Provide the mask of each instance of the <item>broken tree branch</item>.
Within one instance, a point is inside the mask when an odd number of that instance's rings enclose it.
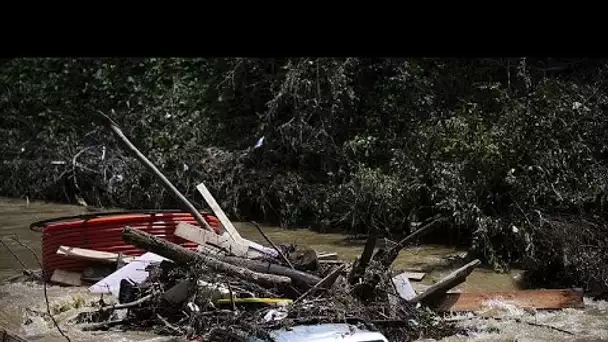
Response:
[[[387,251],[382,257],[380,261],[384,267],[388,268],[397,258],[401,250],[406,247],[409,242],[415,238],[420,237],[429,233],[438,227],[437,223],[441,222],[446,220],[443,218],[437,218],[433,220],[407,236],[401,240],[393,247]]]
[[[183,207],[189,211],[202,228],[203,227],[211,231],[214,231],[210,225],[206,221],[197,209],[186,198],[159,170],[149,159],[138,150],[126,136],[119,127],[112,119],[102,112],[98,112],[103,119],[105,126],[111,130],[120,140],[131,154],[142,162],[146,168],[154,174],[162,183],[167,190],[173,193]]]
[[[47,314],[60,334],[69,342],[71,342],[71,340],[62,330],[59,326],[57,322],[51,312],[49,298],[48,300],[47,285],[47,276],[44,272],[44,268],[41,262],[36,253],[31,247],[24,243],[19,240],[17,236],[13,236],[12,239],[19,244],[30,251],[39,265],[42,270],[42,274],[43,288]]]
[[[123,230],[122,237],[124,241],[137,247],[159,255],[171,260],[177,264],[185,265],[192,264],[204,264],[216,271],[221,272],[254,282],[264,287],[268,287],[283,286],[291,283],[291,279],[288,277],[271,274],[258,273],[246,268],[239,267],[217,259],[209,255],[201,255],[168,241],[160,239],[150,234],[128,227]]]
[[[276,250],[279,255],[287,265],[291,268],[295,270],[294,266],[293,266],[289,260],[284,254],[272,241],[263,231],[259,225],[254,221],[250,222],[254,225],[267,242]]]
[[[294,301],[293,304],[297,303],[313,293],[318,289],[327,285],[331,286],[336,280],[339,275],[344,269],[347,265],[341,265],[335,269],[329,274],[308,290]]]
[[[360,278],[364,276],[367,267],[373,255],[373,253],[377,243],[377,238],[376,229],[372,228],[372,230],[367,240],[364,248],[361,255],[357,260],[354,265],[348,277],[351,284],[355,284]]]
[[[246,268],[256,272],[271,274],[289,277],[294,283],[306,288],[313,286],[321,280],[321,278],[305,272],[293,269],[280,265],[262,261],[226,256],[216,255],[215,258],[217,259],[233,265]]]
[[[111,311],[116,310],[134,307],[143,303],[153,298],[154,294],[153,293],[145,296],[135,301],[127,303],[114,305],[110,306],[102,307],[99,310],[99,312]]]
[[[9,252],[20,264],[22,267],[23,273],[28,275],[32,275],[34,274],[33,271],[28,268],[25,264],[18,256],[6,243],[3,239],[0,239],[0,242]]]

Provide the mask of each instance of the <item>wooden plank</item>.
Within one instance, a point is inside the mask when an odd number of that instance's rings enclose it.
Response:
[[[261,253],[277,257],[278,253],[274,249],[266,247],[251,241],[243,239],[232,223],[221,208],[204,184],[205,183],[200,183],[197,187],[197,189],[201,194],[215,215],[219,220],[228,236],[236,242],[246,242],[249,247]]]
[[[340,260],[318,260],[320,264],[345,264],[349,263],[348,261]]]
[[[179,237],[199,244],[200,245],[210,245],[214,247],[218,247],[229,251],[235,255],[242,257],[246,256],[249,248],[242,240],[232,240],[227,234],[219,235],[214,232],[207,231],[198,227],[181,221],[177,226],[174,234]]]
[[[87,260],[109,263],[116,263],[118,259],[119,255],[115,253],[99,251],[89,249],[66,246],[60,246],[55,254]],[[131,256],[122,256],[122,260],[126,262],[132,261],[135,258]]]
[[[425,277],[426,273],[422,272],[404,272],[408,279],[418,281],[420,281]]]
[[[435,284],[431,286],[424,292],[411,299],[411,302],[415,303],[427,299],[433,300],[438,297],[444,294],[449,290],[460,284],[465,281],[468,276],[477,266],[481,264],[481,260],[476,259],[471,262],[451,273],[445,277]]]
[[[82,274],[78,272],[72,272],[56,269],[53,273],[50,282],[56,283],[64,285],[77,286],[82,286],[82,282],[81,278]]]
[[[517,291],[491,292],[449,293],[441,300],[435,306],[438,311],[467,312],[479,311],[483,308],[484,304],[491,300],[498,300],[515,305],[520,308],[525,309],[550,310],[569,308],[585,308],[583,300],[584,292],[582,289],[553,289],[551,290],[527,290]]]
[[[337,260],[338,255],[336,254],[338,253],[317,253],[317,260]]]
[[[214,198],[204,184],[205,183],[200,183],[197,187],[197,189],[201,194],[209,206],[212,210],[214,214],[220,221],[225,230],[230,238],[236,242],[240,242],[242,238],[238,232]]]

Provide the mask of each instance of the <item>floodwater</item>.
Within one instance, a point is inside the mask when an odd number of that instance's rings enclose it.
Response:
[[[534,312],[523,310],[502,302],[487,303],[487,308],[477,314],[489,317],[498,317],[498,320],[461,315],[452,317],[469,332],[468,336],[453,336],[443,340],[450,341],[608,341],[608,303],[604,301],[595,302],[585,298],[586,309],[570,309],[554,312]],[[29,229],[29,224],[36,221],[57,217],[90,213],[84,207],[49,203],[31,202],[21,199],[0,198],[0,235],[8,246],[29,269],[40,269],[35,258],[28,249],[7,237],[17,236],[20,242],[29,246],[39,255],[41,248],[41,235]],[[42,312],[46,311],[43,285],[28,283],[2,283],[0,287],[0,328],[5,328],[33,341],[65,341]],[[47,286],[48,298],[56,319],[72,341],[111,341],[115,342],[140,341],[153,342],[170,341],[165,337],[159,337],[143,332],[84,332],[65,323],[76,315],[78,308],[98,300],[101,296],[85,293],[82,289],[53,286]],[[414,246],[403,251],[395,264],[396,269],[428,272],[423,282],[412,282],[414,288],[420,290],[463,264],[455,256],[464,254],[462,250],[436,245]],[[341,259],[353,259],[361,253],[363,242],[350,240],[342,234],[320,234],[306,230],[286,230],[275,227],[262,227],[269,237],[277,243],[292,243],[300,246],[304,245],[320,251],[337,253]],[[521,272],[516,270],[508,274],[500,274],[484,269],[476,269],[458,289],[465,291],[500,291],[517,289]],[[19,273],[23,267],[4,246],[0,245],[0,281]],[[244,237],[265,244],[264,240],[253,226],[247,223],[234,224]],[[529,325],[524,322],[548,325],[572,332],[572,336],[548,328]]]

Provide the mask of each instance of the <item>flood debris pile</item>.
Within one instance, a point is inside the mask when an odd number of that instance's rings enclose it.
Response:
[[[277,332],[309,326],[323,327],[323,323],[347,323],[350,333],[355,329],[382,332],[371,340],[407,341],[422,337],[439,338],[460,332],[451,322],[439,318],[435,311],[475,311],[483,301],[493,297],[509,298],[526,308],[554,309],[582,306],[582,290],[558,290],[554,292],[498,293],[458,293],[451,290],[465,281],[467,277],[481,262],[476,258],[419,293],[414,292],[407,273],[392,275],[392,265],[401,251],[413,241],[436,229],[443,219],[436,217],[422,223],[417,230],[388,246],[378,247],[379,230],[372,227],[360,257],[351,263],[338,261],[335,253],[322,253],[297,246],[277,245],[256,225],[269,246],[263,246],[242,237],[202,182],[196,188],[221,224],[217,229],[211,227],[201,214],[131,142],[108,116],[101,114],[100,120],[121,140],[127,150],[160,180],[161,184],[178,199],[199,224],[195,225],[184,222],[177,224],[174,235],[199,246],[194,250],[126,225],[121,235],[124,242],[146,252],[142,256],[125,258],[103,251],[86,250],[80,246],[60,246],[57,252],[69,257],[116,262],[118,269],[88,288],[91,292],[112,293],[119,298],[117,304],[109,304],[101,300],[98,309],[81,313],[76,320],[86,330],[117,328],[153,330],[159,333],[206,341],[243,341],[253,337],[270,342]],[[93,279],[93,275],[76,274],[55,270],[51,281],[80,286],[84,278]],[[341,333],[339,328],[326,326],[330,333]]]
[[[150,263],[145,270],[150,274],[144,281],[137,283],[124,278],[120,282],[117,304],[109,305],[104,303],[97,311],[79,315],[78,323],[85,323],[84,329],[91,330],[115,328],[138,330],[153,330],[158,333],[193,338],[198,337],[205,341],[243,340],[251,336],[269,340],[269,332],[300,325],[314,325],[326,323],[347,323],[372,331],[379,331],[391,340],[411,340],[421,336],[440,337],[454,334],[456,330],[452,324],[441,321],[433,311],[410,302],[400,296],[389,272],[379,262],[370,262],[364,270],[359,262],[352,263],[342,262],[323,263],[325,257],[334,258],[336,254],[321,254],[309,249],[295,246],[279,246],[276,250],[260,248],[263,252],[248,250],[245,255],[237,256],[227,250],[205,246],[193,251],[143,232],[128,227],[123,230],[123,240],[163,257],[163,261]],[[180,223],[181,228],[203,231],[202,228]]]

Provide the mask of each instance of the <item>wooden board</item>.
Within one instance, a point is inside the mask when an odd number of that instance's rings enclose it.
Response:
[[[209,191],[204,184],[205,183],[200,183],[197,187],[197,189],[201,194],[209,206],[212,210],[214,214],[220,221],[222,225],[228,234],[229,237],[236,242],[240,242],[242,238],[238,232]]]
[[[207,245],[209,244],[220,247],[233,253],[234,255],[243,257],[246,256],[249,248],[242,240],[232,240],[227,234],[219,235],[215,233],[181,221],[177,226],[174,234],[179,237],[199,244],[200,245]]]
[[[554,290],[527,290],[517,291],[493,292],[447,293],[443,299],[435,306],[438,311],[456,311],[463,312],[478,311],[484,308],[484,303],[490,300],[499,300],[504,302],[513,304],[523,309],[532,309],[545,310],[569,308],[584,308],[583,297],[584,293],[582,289],[556,289]]]
[[[259,253],[251,253],[259,255],[261,253],[270,255],[274,257],[278,257],[278,253],[275,250],[245,239],[243,239],[232,223],[228,218],[214,198],[204,184],[205,183],[200,183],[197,187],[197,189],[201,194],[215,215],[219,220],[228,236],[236,243],[247,244],[249,249],[250,247]]]
[[[54,271],[50,280],[51,282],[64,285],[77,286],[81,286],[82,282],[81,278],[82,274],[78,272],[72,272],[56,269]]]
[[[418,281],[420,281],[425,277],[426,273],[422,272],[404,272],[408,279]]]
[[[338,255],[336,254],[338,253],[317,253],[317,260],[337,260]]]
[[[118,259],[119,255],[115,253],[99,251],[88,249],[74,247],[64,246],[60,246],[55,254],[71,257],[88,260],[101,262],[112,263],[116,263]],[[131,256],[122,256],[122,260],[126,262],[132,261],[135,258]]]

